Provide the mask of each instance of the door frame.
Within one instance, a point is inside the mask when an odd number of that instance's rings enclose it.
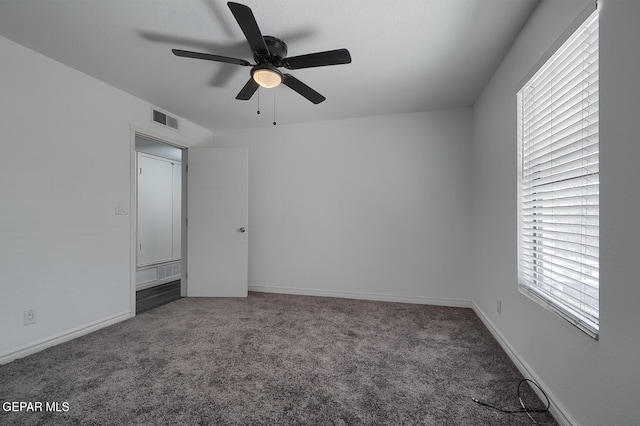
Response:
[[[185,297],[186,291],[186,272],[187,258],[186,248],[187,238],[186,225],[187,189],[187,166],[188,158],[186,145],[173,138],[160,134],[149,129],[130,124],[130,193],[129,208],[130,230],[130,243],[129,248],[130,260],[129,264],[130,274],[130,317],[136,317],[136,281],[137,259],[137,165],[135,144],[136,136],[144,137],[166,145],[172,146],[182,150],[182,191],[181,198],[182,209],[181,226],[181,296]]]

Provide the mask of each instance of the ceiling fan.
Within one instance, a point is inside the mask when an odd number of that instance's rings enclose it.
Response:
[[[272,88],[276,87],[282,83],[295,91],[316,105],[323,102],[326,98],[290,74],[280,72],[278,68],[283,67],[290,70],[352,63],[348,49],[339,49],[308,54],[287,58],[287,45],[281,40],[272,36],[263,36],[252,12],[248,6],[233,2],[227,2],[228,6],[242,30],[253,53],[255,65],[245,60],[212,54],[173,49],[172,52],[177,56],[221,62],[244,66],[251,66],[251,77],[235,98],[241,100],[249,100],[259,87]]]

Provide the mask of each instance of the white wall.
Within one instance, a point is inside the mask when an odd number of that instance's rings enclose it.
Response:
[[[436,303],[469,305],[467,265],[469,261],[471,111],[460,109],[301,124],[213,134],[215,146],[249,146],[249,289],[257,290]]]
[[[462,304],[472,298],[480,314],[552,396],[562,420],[588,425],[637,423],[636,406],[640,376],[637,361],[640,350],[640,296],[638,251],[640,206],[640,145],[637,132],[640,58],[640,3],[635,0],[601,0],[601,334],[599,342],[517,293],[516,252],[516,179],[515,86],[586,4],[585,0],[542,1],[473,108],[283,126],[214,134],[214,145],[250,147],[249,283],[255,289]],[[0,83],[0,133],[5,160],[0,172],[0,269],[2,273],[0,307],[0,358],[71,331],[130,314],[130,216],[114,216],[116,203],[130,203],[130,123],[187,145],[210,145],[211,133],[185,121],[181,135],[152,126],[147,103],[0,37],[0,53],[4,58]],[[22,310],[36,307],[39,323],[23,327]],[[502,314],[496,314],[496,298],[502,298]]]
[[[516,85],[585,6],[586,1],[542,1],[474,106],[473,217],[474,283],[473,299],[481,313],[519,357],[525,367],[553,394],[554,402],[566,421],[587,425],[629,425],[638,423],[637,406],[640,377],[637,358],[640,351],[640,311],[637,306],[640,296],[638,250],[640,235],[637,219],[640,215],[640,147],[638,129],[640,87],[637,77],[640,61],[640,2],[633,0],[601,0],[600,36],[601,248],[601,340],[596,341],[562,319],[535,304],[517,291],[516,113]],[[502,298],[502,315],[496,313],[496,298]]]
[[[5,39],[0,37],[0,54],[3,58],[0,82],[0,137],[4,160],[0,172],[0,337],[0,362],[42,346],[51,339],[129,316],[131,290],[130,215],[115,215],[116,204],[123,203],[130,207],[132,146],[130,125],[187,146],[210,139],[212,133],[183,119],[180,134],[160,127],[150,121],[150,104]],[[23,326],[23,309],[37,309],[37,324]]]

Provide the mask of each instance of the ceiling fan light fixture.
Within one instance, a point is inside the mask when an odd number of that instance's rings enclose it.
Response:
[[[178,49],[172,49],[173,54],[177,56],[226,63],[243,66],[251,66],[251,77],[236,96],[236,99],[247,101],[261,88],[275,88],[281,84],[285,85],[314,104],[318,104],[326,100],[326,98],[290,74],[280,72],[277,68],[282,67],[291,70],[352,63],[349,51],[345,48],[287,57],[288,50],[285,42],[273,36],[263,36],[250,7],[230,0],[227,4],[237,22],[245,36],[253,55],[256,65],[253,65],[247,60],[207,53],[195,52]]]
[[[269,64],[263,64],[265,65],[260,65],[253,68],[251,74],[254,81],[260,86],[266,88],[274,88],[278,86],[282,83],[283,79],[282,73],[273,66]]]

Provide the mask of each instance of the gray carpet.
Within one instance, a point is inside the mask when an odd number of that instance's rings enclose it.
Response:
[[[0,412],[0,425],[127,425],[131,424],[166,425],[359,425],[506,425],[533,424],[526,414],[505,414],[473,403],[472,397],[509,409],[520,408],[515,389],[522,376],[471,309],[314,297],[251,293],[247,299],[182,299],[104,329],[0,367],[0,401],[68,402],[68,412],[60,403],[59,412]],[[525,402],[539,407],[542,404],[525,385]],[[549,413],[533,414],[540,424],[556,424]]]

